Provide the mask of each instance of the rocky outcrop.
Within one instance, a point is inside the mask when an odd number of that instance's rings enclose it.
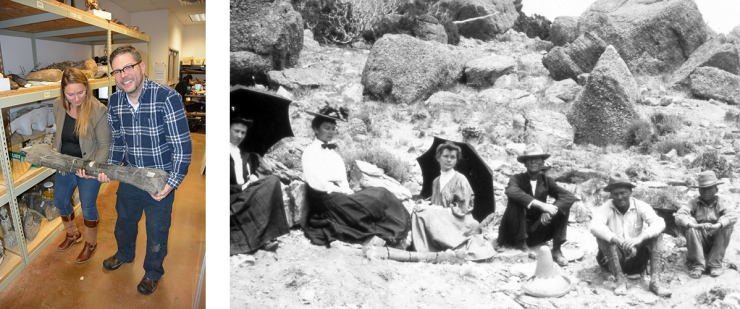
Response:
[[[638,89],[637,84],[624,61],[622,60],[614,47],[610,45],[605,50],[591,74],[582,92],[580,92],[567,116],[568,120],[574,128],[574,143],[579,144],[593,144],[599,146],[604,146],[610,144],[621,144],[626,141],[628,128],[634,119],[639,117],[634,105],[638,96]]]
[[[709,99],[721,100],[730,104],[740,104],[740,76],[732,74],[722,70],[712,67],[699,67],[690,75],[691,89],[692,93],[696,96]]]
[[[303,47],[302,51],[317,51],[320,49],[320,45],[314,38],[313,33],[310,29],[305,29],[303,32]]]
[[[552,24],[550,28],[550,40],[554,46],[563,46],[574,41],[579,36],[578,29],[578,17],[568,16],[559,16],[554,19]]]
[[[559,81],[568,78],[573,79],[575,82],[580,74],[591,72],[607,45],[603,40],[593,33],[585,33],[577,38],[574,42],[563,47],[555,47],[543,57],[542,63],[554,79]]]
[[[496,34],[504,33],[513,26],[516,20],[519,16],[512,1],[510,0],[442,0],[435,4],[440,15],[443,15],[454,21],[460,21],[467,20],[479,17],[490,16],[488,17],[457,24],[459,35],[469,38],[474,38],[482,40],[490,40],[494,38]]]
[[[309,207],[306,198],[306,184],[301,181],[294,181],[286,188],[288,192],[289,202],[285,204],[286,208],[286,216],[288,220],[289,226],[299,225],[303,228],[305,228],[308,220]]]
[[[689,81],[689,76],[697,67],[715,67],[736,75],[740,74],[740,58],[737,47],[722,34],[708,41],[699,47],[679,69],[674,72],[669,83],[676,85],[687,85]]]
[[[565,102],[570,102],[574,100],[583,87],[579,85],[571,79],[565,79],[565,80],[554,82],[545,92],[545,98],[556,98],[561,100]]]
[[[231,56],[230,74],[231,84],[245,83],[249,84],[253,83],[253,78],[264,79],[269,70],[281,70],[295,66],[298,61],[300,52],[303,47],[303,21],[300,14],[293,9],[289,1],[285,0],[272,1],[268,0],[231,0],[230,48]]]
[[[434,93],[426,102],[425,100],[425,105],[430,106],[465,106],[470,103],[462,96],[458,94],[450,92],[444,91]]]
[[[351,186],[359,185],[360,188],[375,187],[380,187],[385,188],[392,193],[401,201],[412,198],[411,191],[394,179],[386,175],[382,169],[373,164],[358,160],[357,159],[351,173]]]
[[[453,54],[445,45],[435,42],[424,41],[407,35],[399,35],[391,34],[384,36],[373,45],[362,73],[362,84],[365,88],[364,92],[378,99],[389,102],[410,104],[428,98],[433,92],[442,87],[452,84],[462,76],[462,68]]]
[[[632,72],[647,70],[651,72],[666,72],[676,68],[686,61],[688,57],[708,39],[702,16],[693,0],[652,1],[632,0],[615,1],[611,0],[597,0],[579,17],[579,33],[594,32],[608,44],[613,45],[627,64]]]
[[[539,53],[530,53],[520,56],[517,60],[517,71],[524,75],[533,76],[545,76],[549,75],[549,71],[546,69],[542,63],[543,55]]]
[[[310,68],[292,68],[280,71],[269,71],[267,74],[268,82],[271,88],[277,89],[281,86],[288,90],[292,91],[301,89],[314,88],[331,84],[331,76],[322,70]]]
[[[729,36],[736,37],[734,38],[740,39],[740,24],[736,26],[729,32]]]
[[[536,103],[537,99],[534,95],[526,91],[517,89],[511,89],[491,88],[480,92],[478,96],[480,100],[488,104],[506,104],[510,107],[515,106],[527,106]]]
[[[517,67],[517,62],[513,57],[493,55],[486,57],[473,60],[465,64],[464,74],[468,85],[480,88],[484,88],[492,86],[499,77],[510,73]]]
[[[373,32],[363,35],[368,40],[374,41],[387,34],[405,34],[427,41],[436,41],[444,44],[448,43],[448,38],[444,27],[435,17],[428,15],[411,16],[398,14],[390,14],[381,18],[375,27]]]
[[[566,115],[555,111],[547,110],[532,110],[524,113],[525,123],[525,130],[528,131],[537,143],[552,145],[556,145],[559,147],[565,147],[573,143],[573,129],[571,125],[568,121]]]

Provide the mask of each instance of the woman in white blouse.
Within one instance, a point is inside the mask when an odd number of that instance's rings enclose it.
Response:
[[[230,212],[230,249],[231,255],[240,254],[250,254],[260,249],[268,251],[275,251],[279,244],[273,239],[290,232],[285,211],[280,182],[276,176],[259,174],[261,160],[260,155],[238,147],[246,137],[252,124],[251,120],[239,117],[232,117],[230,132]]]
[[[345,109],[336,109],[326,106],[317,113],[306,112],[315,116],[311,125],[317,139],[304,150],[302,161],[305,179],[308,185],[307,196],[310,207],[309,221],[304,231],[306,235],[315,245],[328,245],[335,240],[351,243],[360,243],[371,237],[376,236],[386,241],[389,246],[403,247],[411,226],[409,213],[395,196],[385,188],[371,187],[355,192],[349,187],[345,165],[334,144],[330,143],[336,135],[337,120],[346,121],[347,113]]]

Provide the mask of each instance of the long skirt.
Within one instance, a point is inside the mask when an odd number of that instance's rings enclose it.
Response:
[[[258,249],[266,242],[289,233],[289,229],[279,179],[274,176],[268,176],[250,185],[243,191],[232,195],[230,222],[231,238],[230,254],[232,255],[252,252]]]
[[[376,236],[386,241],[388,245],[396,245],[407,236],[411,227],[410,215],[403,205],[391,192],[384,188],[371,187],[361,190],[350,195],[338,193],[329,194],[308,188],[308,200],[311,212],[308,223],[304,231],[306,236],[316,245],[329,245],[334,239],[349,243],[360,243],[369,237]]]
[[[492,244],[479,234],[471,236],[464,236],[463,234],[472,228],[477,227],[478,222],[469,214],[461,218],[456,216],[451,213],[449,208],[434,207],[412,214],[412,221],[413,226],[412,233],[412,240],[416,251],[421,252],[440,252],[448,249],[459,250],[465,250],[467,253],[466,260],[481,260],[491,258],[495,253]]]

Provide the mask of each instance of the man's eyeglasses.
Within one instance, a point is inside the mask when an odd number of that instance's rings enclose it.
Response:
[[[127,74],[130,74],[133,70],[133,68],[143,62],[141,61],[137,62],[137,63],[123,67],[123,68],[118,70],[114,70],[111,72],[113,76],[117,76],[124,72]]]

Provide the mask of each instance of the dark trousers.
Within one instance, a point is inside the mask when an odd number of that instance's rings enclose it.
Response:
[[[662,238],[659,234],[657,237],[649,238],[636,247],[636,253],[632,254],[623,250],[617,245],[607,241],[597,238],[597,243],[599,249],[596,258],[599,265],[606,270],[612,271],[609,267],[609,259],[617,259],[619,266],[622,273],[627,275],[638,274],[644,272],[651,260],[651,256],[659,257],[662,253]],[[613,274],[617,276],[620,274]]]
[[[174,191],[160,201],[154,200],[149,193],[126,183],[121,182],[117,191],[116,210],[118,215],[114,233],[118,248],[115,258],[124,262],[130,262],[134,260],[138,230],[138,224],[142,216],[143,211],[146,215],[146,230],[147,242],[144,263],[145,276],[152,280],[159,280],[164,273],[163,261],[167,253],[167,245],[171,219],[172,207],[175,195]]]
[[[557,248],[566,242],[569,211],[568,209],[564,214],[561,209],[556,215],[552,216],[551,220],[548,224],[544,225],[538,220],[527,223],[527,235],[526,242],[528,246],[531,246],[543,243],[549,240],[553,240],[553,247]]]
[[[730,237],[733,231],[733,226],[728,226],[717,230],[711,236],[704,230],[692,228],[687,228],[685,235],[687,242],[687,260],[690,269],[699,269],[704,271],[706,267],[713,268],[721,268],[726,249],[729,245]],[[708,259],[704,258],[706,254]]]

